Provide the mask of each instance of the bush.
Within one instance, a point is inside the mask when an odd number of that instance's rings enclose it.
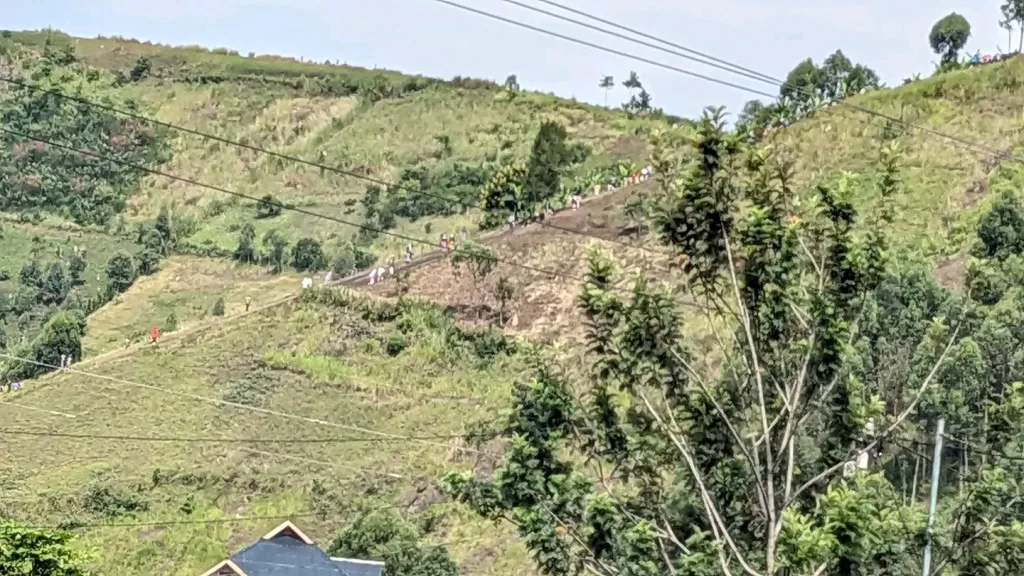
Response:
[[[276,217],[280,215],[282,210],[280,203],[271,195],[267,194],[257,202],[256,217],[260,219]]]
[[[405,337],[400,334],[396,334],[388,337],[388,338],[385,344],[385,350],[388,356],[394,357],[398,355],[406,348],[407,344]]]
[[[173,310],[167,317],[164,322],[162,329],[162,331],[166,332],[170,332],[174,331],[178,329],[178,319],[175,312]]]
[[[301,238],[294,246],[292,250],[292,264],[297,270],[302,271],[310,270],[314,271],[319,270],[325,267],[325,257],[321,245],[317,240],[310,238]]]
[[[224,316],[225,312],[225,304],[224,299],[221,297],[217,299],[212,308],[211,314],[214,316]]]
[[[124,251],[119,251],[110,257],[106,265],[107,286],[111,294],[121,293],[128,289],[136,278],[136,264],[132,255]]]

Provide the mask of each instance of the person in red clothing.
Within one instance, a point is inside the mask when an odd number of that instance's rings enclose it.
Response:
[[[158,327],[153,327],[150,331],[151,343],[156,345],[159,335],[160,332]]]

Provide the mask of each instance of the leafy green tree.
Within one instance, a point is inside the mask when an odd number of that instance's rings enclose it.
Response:
[[[978,256],[989,258],[1004,258],[1012,254],[1024,254],[1024,206],[1017,194],[1011,191],[1003,191],[996,199],[989,210],[980,219],[977,230],[979,242],[975,251]]]
[[[1000,9],[1003,17],[1002,25],[1012,34],[1012,24],[1016,23],[1018,27],[1022,30],[1018,45],[1018,53],[1024,48],[1024,0],[1006,0]],[[1007,50],[1011,49],[1008,41]]]
[[[0,519],[0,573],[9,576],[90,576],[85,567],[87,559],[74,543],[75,535],[65,532],[57,532],[27,527],[11,521]]]
[[[527,163],[521,160],[506,165],[499,169],[487,182],[481,189],[481,207],[485,214],[485,219],[481,226],[486,229],[500,226],[507,215],[514,212],[521,212],[525,206],[524,200],[523,185],[527,172]]]
[[[545,121],[541,125],[535,138],[530,157],[527,163],[525,177],[522,184],[522,206],[526,209],[532,211],[545,201],[555,197],[560,191],[562,171],[567,159],[567,148],[566,144],[567,134],[564,126],[554,121]]]
[[[137,277],[136,270],[136,262],[132,255],[127,252],[122,250],[115,253],[107,262],[106,267],[107,286],[111,294],[115,294],[122,293],[130,287]]]
[[[147,57],[141,55],[136,61],[129,73],[129,78],[132,82],[136,82],[140,81],[149,75],[152,67],[151,60]]]
[[[74,253],[71,258],[68,265],[69,279],[72,287],[83,285],[85,281],[83,274],[87,267],[87,261],[80,253]]]
[[[267,194],[258,201],[256,211],[256,218],[261,219],[268,218],[272,218],[280,215],[282,210],[281,205],[272,195]]]
[[[457,275],[468,272],[472,282],[474,294],[479,298],[480,292],[480,283],[491,273],[497,261],[492,249],[468,240],[457,246],[456,250],[451,255],[451,262]]]
[[[930,44],[934,52],[941,55],[943,65],[955,62],[959,52],[965,45],[971,34],[971,28],[969,22],[961,15],[954,12],[937,21],[930,32],[929,38]]]
[[[418,532],[392,510],[367,512],[359,517],[331,542],[327,552],[332,556],[380,560],[385,563],[385,576],[458,576],[458,569],[443,546],[418,544]]]
[[[258,261],[259,257],[255,245],[256,232],[253,224],[247,222],[240,231],[238,245],[232,255],[235,260],[247,264],[252,264]]]
[[[507,77],[503,85],[505,89],[510,92],[518,92],[520,89],[520,84],[519,86],[517,75],[513,74]]]
[[[312,270],[313,271],[320,270],[326,266],[326,260],[321,245],[317,240],[310,238],[300,238],[292,248],[292,264],[297,270],[302,271]]]
[[[615,86],[614,78],[611,76],[604,76],[599,83],[599,87],[603,89],[605,93],[605,106],[607,106],[608,94],[610,90]]]
[[[59,305],[66,299],[70,291],[71,283],[67,273],[63,265],[58,262],[54,262],[48,270],[46,275],[43,280],[39,292],[40,301],[44,304],[51,305]]]
[[[35,260],[31,260],[23,266],[19,274],[19,281],[22,285],[38,289],[42,289],[43,279],[43,273],[39,263]]]
[[[271,230],[265,233],[261,243],[263,251],[263,261],[272,267],[273,273],[277,274],[282,271],[287,262],[287,253],[288,241],[276,230]]]

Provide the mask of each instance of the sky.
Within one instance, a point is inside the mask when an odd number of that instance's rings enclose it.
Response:
[[[620,83],[634,69],[657,106],[675,115],[694,117],[707,105],[723,105],[735,112],[757,95],[535,32],[426,0],[32,0],[8,2],[0,16],[0,28],[16,30],[54,28],[77,36],[118,35],[168,44],[231,48],[241,53],[274,54],[323,61],[328,59],[368,68],[376,67],[449,79],[455,75],[499,80],[516,73],[521,87],[602,104],[606,94],[597,85],[602,76],[613,75],[618,85],[608,94],[609,104],[628,100],[628,92]],[[562,3],[620,24],[619,32],[640,31],[780,79],[799,61],[810,56],[818,63],[839,48],[853,61],[873,68],[887,85],[893,86],[916,73],[930,75],[938,58],[930,49],[927,36],[934,22],[953,11],[964,15],[973,27],[968,52],[994,53],[1007,50],[1007,33],[998,26],[1000,0],[820,0],[816,1],[754,0],[558,0]],[[660,63],[728,80],[762,92],[777,93],[777,87],[731,74],[527,10],[500,0],[453,0],[472,7]],[[520,1],[550,10],[536,0]]]

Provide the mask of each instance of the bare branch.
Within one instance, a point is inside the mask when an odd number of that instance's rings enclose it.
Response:
[[[671,430],[643,392],[636,390],[650,414],[665,431],[682,455],[700,492],[706,513],[712,525],[720,527],[721,535],[715,528],[716,540],[721,544],[723,539],[746,572],[751,576],[761,576],[758,572],[748,565],[730,535],[713,502],[704,482],[703,477],[694,460],[685,440],[675,434]],[[667,411],[674,425],[678,429],[671,411]],[[725,566],[723,561],[723,570]]]
[[[753,367],[754,377],[757,387],[759,410],[764,436],[769,438],[769,428],[763,378],[756,347],[751,329],[749,313],[744,306],[739,289],[739,285],[736,275],[736,269],[728,234],[722,233],[729,265],[729,273],[734,295],[741,318],[741,323],[745,333]],[[774,561],[776,534],[775,526],[776,520],[774,474],[774,468],[772,447],[770,441],[765,441],[763,448],[765,456],[766,480],[766,489],[768,504],[769,525],[773,527],[769,531],[765,553],[767,573],[774,573]]]
[[[761,507],[766,517],[769,517],[763,480],[759,466],[755,462],[752,455],[747,449],[743,439],[722,407],[707,387],[700,375],[696,373],[685,359],[673,349],[672,353],[694,378],[702,392],[711,402],[750,465],[755,476]]]

